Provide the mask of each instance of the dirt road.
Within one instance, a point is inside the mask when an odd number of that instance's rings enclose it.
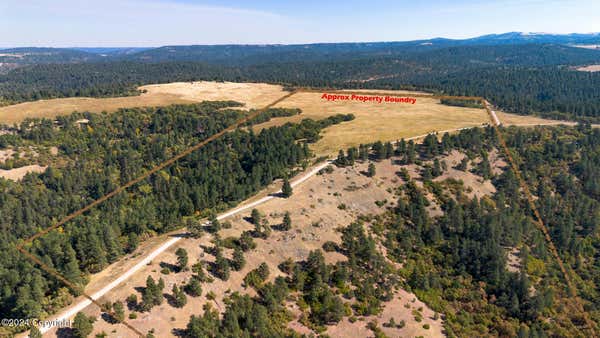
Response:
[[[146,265],[166,250],[182,239],[184,237],[171,237],[167,241],[144,257],[141,257],[139,262],[100,290],[90,296],[95,300],[97,300],[110,291],[125,281],[144,266]],[[59,323],[64,320],[73,318],[76,314],[84,309],[92,303],[89,299],[84,299],[66,309],[59,314],[50,319]],[[250,203],[242,205],[217,216],[217,219],[221,220],[264,203],[276,197],[276,193],[264,197]],[[325,167],[331,163],[324,162],[315,166],[290,183],[292,187],[301,184],[316,174]],[[54,327],[43,327],[39,329],[43,333],[47,332]]]

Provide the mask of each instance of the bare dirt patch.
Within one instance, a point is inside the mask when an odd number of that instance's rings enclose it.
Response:
[[[578,71],[593,72],[600,72],[600,65],[590,65],[588,66],[577,68]]]
[[[518,272],[521,270],[522,264],[522,260],[520,256],[519,257],[520,251],[518,248],[513,247],[511,248],[507,248],[507,258],[506,267],[508,271],[513,272]]]
[[[466,189],[465,193],[470,198],[476,197],[481,198],[487,195],[491,195],[497,191],[490,180],[486,180],[482,177],[473,173],[468,170],[463,171],[452,168],[461,162],[465,155],[455,150],[453,150],[450,154],[440,159],[441,162],[445,161],[448,167],[446,171],[440,176],[434,179],[435,182],[440,182],[450,178],[453,179],[462,181],[463,185]],[[499,172],[503,171],[499,168],[498,168]]]
[[[33,165],[25,166],[8,170],[0,169],[0,177],[11,180],[16,181],[20,180],[24,177],[29,173],[41,173],[46,170],[47,166]]]
[[[12,158],[15,153],[13,149],[7,148],[9,149],[6,149],[0,150],[0,163],[4,163],[7,160]]]
[[[443,333],[443,323],[428,306],[416,298],[415,295],[401,289],[396,292],[396,296],[390,301],[385,303],[383,311],[379,315],[366,317],[362,320],[351,323],[346,317],[336,326],[329,327],[326,333],[332,337],[374,337],[373,332],[366,327],[366,324],[372,321],[376,322],[378,327],[389,337],[446,337]],[[405,323],[402,328],[394,328],[384,324],[389,323],[391,318],[396,324]],[[419,312],[422,316],[422,320],[418,322],[413,314],[413,311]]]

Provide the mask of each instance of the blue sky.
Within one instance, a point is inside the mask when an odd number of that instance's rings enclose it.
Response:
[[[65,47],[72,46],[153,46],[191,44],[344,42],[349,41],[396,41],[438,37],[461,38],[512,31],[564,33],[575,32],[600,32],[600,0],[506,0],[404,1],[362,0],[324,1],[306,0],[302,1],[272,0],[255,1],[227,0],[105,0],[99,1],[77,0],[0,0],[0,47],[37,46]]]

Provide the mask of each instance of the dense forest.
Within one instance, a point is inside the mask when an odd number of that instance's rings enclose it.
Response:
[[[434,183],[423,176],[425,187],[434,194],[444,213],[441,217],[430,218],[425,210],[428,203],[423,191],[410,181],[403,187],[404,193],[382,233],[389,251],[400,262],[405,262],[404,274],[410,287],[435,310],[445,314],[447,332],[453,336],[517,336],[522,337],[577,336],[579,332],[587,332],[581,314],[568,309],[564,300],[568,295],[564,280],[556,263],[548,251],[542,234],[532,223],[532,214],[520,189],[514,172],[509,167],[500,175],[490,175],[488,159],[482,155],[481,162],[472,170],[491,178],[497,190],[492,198],[468,199],[454,182]],[[595,258],[598,254],[598,232],[600,224],[600,208],[598,172],[600,155],[600,131],[583,126],[578,128],[542,128],[531,130],[513,128],[505,130],[509,146],[514,151],[522,173],[537,198],[536,202],[559,250],[559,254],[573,270],[578,290],[585,303],[584,307],[596,323],[600,322],[597,291],[599,286],[598,269]],[[475,157],[490,150],[497,142],[493,128],[482,132],[475,128],[439,143],[432,139],[426,153],[434,154],[456,147]],[[510,272],[507,268],[507,251],[511,248],[517,248],[521,262],[520,271]],[[454,186],[453,192],[444,192],[444,186]]]
[[[232,108],[240,105],[235,102],[206,102],[193,105],[179,105],[150,109],[130,109],[111,114],[87,114],[77,113],[52,120],[33,119],[23,122],[18,135],[1,135],[3,145],[56,145],[59,149],[59,159],[42,174],[30,174],[18,182],[0,179],[1,248],[0,267],[0,311],[3,317],[20,318],[43,317],[67,304],[72,296],[62,283],[41,270],[14,249],[16,243],[51,225],[59,219],[107,193],[164,160],[225,128],[244,116],[247,112]],[[319,121],[306,119],[298,123],[265,129],[256,135],[251,129],[243,128],[227,134],[165,169],[105,202],[98,207],[27,246],[30,251],[71,281],[83,286],[88,275],[99,271],[136,247],[145,238],[184,226],[186,217],[206,215],[235,205],[275,179],[292,174],[310,158],[307,142],[317,141],[320,130],[327,126],[352,119],[353,115],[338,115]],[[266,121],[272,116],[300,113],[296,110],[277,109],[262,114],[259,118]],[[87,123],[75,122],[87,118]]]
[[[497,146],[496,130],[489,128],[462,131],[456,135],[444,135],[441,142],[433,135],[420,144],[400,141],[396,147],[378,142],[370,147],[352,148],[340,155],[336,161],[337,166],[351,165],[356,161],[383,161],[390,159],[399,164],[415,163],[423,167],[419,184],[403,169],[397,173],[404,180],[399,189],[400,196],[395,206],[380,216],[359,216],[356,222],[341,228],[342,239],[340,244],[329,242],[322,247],[326,251],[338,251],[349,259],[333,264],[325,264],[322,251],[312,251],[305,261],[285,261],[278,267],[285,275],[267,284],[268,269],[252,279],[257,295],[253,297],[236,293],[228,297],[223,315],[208,305],[201,314],[192,316],[184,333],[185,337],[243,336],[300,337],[286,325],[292,318],[283,305],[293,298],[304,311],[300,321],[317,332],[322,332],[326,325],[334,325],[346,317],[352,322],[363,316],[379,313],[397,287],[409,288],[444,318],[446,334],[451,337],[577,337],[589,333],[581,314],[567,307],[568,289],[554,259],[549,253],[543,236],[533,223],[532,214],[520,189],[515,173],[508,167],[496,175],[492,172],[487,154]],[[597,325],[600,321],[597,291],[600,282],[597,263],[600,205],[599,190],[600,131],[581,125],[577,128],[558,127],[527,130],[512,128],[504,130],[525,178],[537,196],[537,203],[563,258],[572,269],[585,309]],[[492,181],[497,190],[492,196],[469,198],[461,182],[453,179],[432,181],[444,171],[437,158],[454,149],[467,153],[467,165],[458,165],[459,170],[471,170]],[[507,253],[516,248],[521,263],[516,270],[508,270]],[[369,322],[367,326],[378,337],[385,337],[379,325],[397,326],[404,324]],[[443,212],[441,216],[431,217],[427,209],[431,203],[439,204]],[[379,242],[387,248],[387,259],[377,248]],[[388,260],[403,264],[401,269],[395,269]],[[425,196],[433,192],[433,202]]]
[[[600,73],[577,72],[572,68],[578,65],[600,63],[600,51],[550,44],[480,45],[438,47],[417,47],[413,45],[366,47],[350,45],[323,44],[304,49],[284,48],[258,48],[251,46],[225,46],[220,48],[207,46],[171,47],[139,52],[148,56],[141,59],[114,59],[110,61],[57,64],[47,63],[21,67],[0,76],[0,102],[11,103],[46,98],[81,96],[113,96],[137,94],[136,87],[142,84],[200,80],[218,80],[280,83],[292,86],[413,89],[457,95],[484,96],[502,109],[522,114],[540,114],[547,117],[573,119],[590,122],[600,122],[600,108],[597,101],[600,96]]]

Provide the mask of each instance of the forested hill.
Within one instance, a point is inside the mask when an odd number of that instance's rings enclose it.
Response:
[[[484,96],[503,109],[522,114],[538,114],[548,117],[600,122],[600,73],[587,73],[576,71],[578,65],[600,64],[600,50],[573,47],[561,44],[532,43],[528,44],[449,45],[439,44],[392,43],[328,44],[284,46],[200,46],[166,47],[122,54],[92,62],[64,63],[42,63],[20,67],[0,76],[0,104],[5,104],[47,98],[82,96],[108,96],[135,95],[137,85],[178,81],[217,80],[279,83],[297,86],[330,87],[414,89],[463,95]]]
[[[50,120],[27,120],[16,135],[0,135],[2,147],[50,145],[58,146],[60,160],[40,175],[29,174],[19,183],[0,178],[0,315],[9,318],[44,317],[69,303],[71,296],[63,284],[36,267],[15,249],[16,243],[36,233],[72,212],[79,209],[192,145],[226,128],[246,114],[236,102],[204,102],[200,104],[156,108],[123,110],[113,114],[75,114],[57,118],[56,124]],[[299,123],[265,129],[257,134],[242,128],[227,134],[131,188],[128,193],[118,194],[82,216],[27,246],[30,251],[74,283],[83,286],[89,274],[100,271],[125,253],[133,251],[141,240],[185,225],[190,216],[203,216],[226,209],[244,200],[275,179],[292,174],[307,162],[310,156],[306,143],[316,141],[322,128],[352,119],[353,115],[337,115],[318,121],[306,119]],[[259,115],[260,122],[272,116],[299,113],[293,109],[288,112],[279,109]],[[82,128],[76,121],[86,118],[90,122]],[[0,328],[0,336],[6,335],[5,328]]]

